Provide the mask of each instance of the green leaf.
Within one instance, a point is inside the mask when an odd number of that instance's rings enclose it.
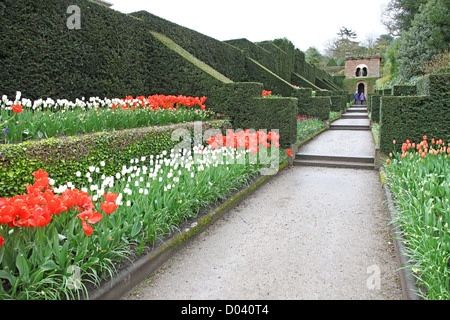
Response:
[[[39,266],[39,268],[45,271],[52,270],[60,270],[60,267],[52,260],[47,260],[47,261],[43,263],[43,264]]]
[[[140,231],[142,227],[142,222],[137,219],[136,220],[133,226],[131,233],[131,237],[134,238]]]
[[[13,287],[16,280],[16,277],[9,273],[5,270],[0,270],[0,279],[5,279],[9,281],[12,285]]]
[[[30,284],[37,283],[42,280],[45,270],[41,269],[37,269],[30,277]]]
[[[16,267],[18,268],[20,277],[22,277],[26,279],[29,277],[29,272],[30,270],[29,265],[27,261],[24,257],[23,254],[19,254],[16,259]]]

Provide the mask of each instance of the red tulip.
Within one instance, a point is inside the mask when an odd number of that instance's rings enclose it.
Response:
[[[108,202],[103,202],[101,203],[101,207],[102,211],[106,213],[106,214],[110,214],[116,210],[118,206],[115,202],[114,202],[106,201]]]
[[[104,196],[105,201],[110,202],[115,202],[118,196],[119,195],[111,192],[106,193],[108,194],[105,193]]]
[[[42,207],[39,207],[35,209],[32,219],[31,217],[30,220],[30,225],[34,227],[43,227],[47,225],[52,219],[50,213]]]
[[[293,156],[292,151],[291,149],[288,149],[287,152],[288,155],[292,157]]]
[[[12,105],[12,107],[11,105],[12,109],[15,113],[19,113],[23,111],[23,109],[21,105]]]
[[[0,247],[4,244],[4,240],[3,236],[0,236]]]
[[[101,220],[103,217],[101,213],[93,211],[92,209],[89,209],[84,211],[77,215],[76,216],[80,218],[82,220],[82,224],[83,230],[88,237],[92,234],[93,230],[92,226],[89,224],[94,224]]]

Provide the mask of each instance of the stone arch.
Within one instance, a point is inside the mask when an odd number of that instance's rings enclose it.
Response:
[[[355,72],[356,77],[367,77],[369,72],[368,67],[366,64],[361,64],[357,66]]]
[[[362,91],[367,98],[368,87],[367,83],[364,81],[358,81],[356,85],[356,90],[360,95]]]

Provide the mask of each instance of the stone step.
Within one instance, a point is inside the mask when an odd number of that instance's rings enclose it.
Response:
[[[313,161],[303,160],[294,160],[293,164],[297,166],[311,166],[318,167],[339,168],[361,169],[372,170],[375,168],[374,164],[360,163],[350,162],[352,163],[340,162],[336,163],[334,162],[318,160]]]
[[[341,119],[368,119],[368,113],[362,112],[352,112],[350,113],[346,113],[341,115]]]
[[[347,113],[356,113],[367,112],[367,108],[356,107],[354,108],[348,108],[346,112]]]
[[[329,130],[370,130],[370,125],[359,125],[341,124],[334,124],[332,123],[329,128]]]
[[[316,166],[321,167],[344,168],[348,168],[375,170],[374,161],[374,157],[364,156],[338,156],[313,154],[297,153],[294,161],[294,165],[303,166]]]

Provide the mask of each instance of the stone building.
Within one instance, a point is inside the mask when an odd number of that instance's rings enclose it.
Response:
[[[381,57],[377,56],[371,57],[347,57],[345,64],[345,79],[344,83],[347,91],[353,93],[357,91],[359,93],[363,92],[366,96],[374,92],[375,84],[376,80],[382,77]]]

